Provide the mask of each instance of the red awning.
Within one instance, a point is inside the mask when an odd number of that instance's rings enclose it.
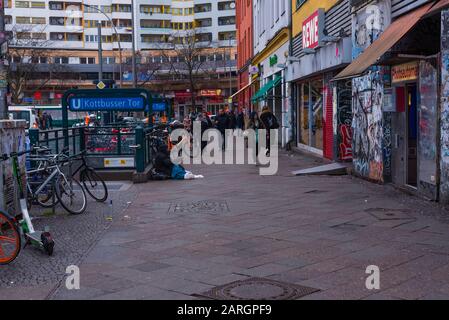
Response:
[[[433,2],[416,9],[391,23],[378,39],[371,44],[368,48],[349,65],[334,78],[333,80],[345,79],[359,76],[367,69],[378,61],[380,57],[390,49],[408,32],[412,29],[425,14],[432,10]],[[442,2],[447,2],[447,0],[443,0]]]

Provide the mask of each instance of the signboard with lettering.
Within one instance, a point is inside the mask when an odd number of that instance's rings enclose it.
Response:
[[[157,103],[153,103],[152,106],[152,111],[158,112],[165,111],[166,109],[166,103],[164,102],[159,102]]]
[[[302,30],[303,30],[302,35],[302,40],[303,48],[308,48],[312,49],[316,48],[321,45],[321,40],[323,36],[323,33],[325,25],[325,10],[320,8],[314,12],[311,16],[304,20]]]
[[[416,62],[409,62],[411,63],[407,63],[399,65],[393,66],[391,69],[391,75],[392,83],[396,83],[400,82],[416,80],[418,77],[418,63]]]
[[[69,107],[70,111],[74,112],[83,111],[143,111],[146,105],[144,97],[140,97],[106,98],[108,97],[101,98],[79,97],[69,98]]]

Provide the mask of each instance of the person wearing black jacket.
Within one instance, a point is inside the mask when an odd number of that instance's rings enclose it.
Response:
[[[232,130],[236,129],[237,119],[235,114],[233,110],[232,109],[229,113],[229,125],[228,129],[232,129]]]
[[[271,147],[270,136],[270,129],[276,129],[279,127],[278,124],[276,117],[274,115],[270,110],[268,106],[264,106],[262,110],[262,112],[260,116],[261,128],[266,130],[266,140],[267,152],[267,156],[269,156]]]
[[[158,151],[156,155],[154,164],[154,168],[158,174],[162,174],[168,178],[172,177],[171,176],[174,164],[172,162],[170,158],[170,154],[166,145],[163,145],[159,146]]]
[[[229,128],[230,122],[228,115],[225,113],[223,109],[220,109],[219,114],[216,118],[215,123],[216,123],[216,127],[220,132],[222,136],[222,148],[225,144],[225,130]]]

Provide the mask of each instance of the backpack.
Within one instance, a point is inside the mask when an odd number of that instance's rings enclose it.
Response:
[[[269,129],[278,129],[280,126],[276,117],[275,117],[272,113],[268,119],[267,119],[269,127]]]

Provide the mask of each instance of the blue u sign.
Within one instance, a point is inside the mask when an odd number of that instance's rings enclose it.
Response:
[[[142,97],[132,97],[110,98],[106,97],[102,98],[88,98],[83,97],[79,98],[71,98],[69,101],[69,107],[70,111],[74,112],[87,111],[143,111],[145,108],[145,99]]]

